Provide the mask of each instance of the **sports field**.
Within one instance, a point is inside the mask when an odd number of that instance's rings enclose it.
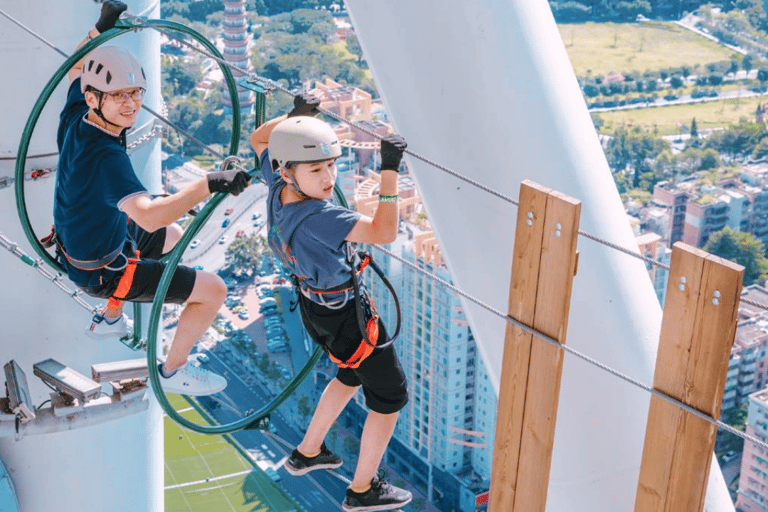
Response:
[[[198,434],[182,428],[166,417],[165,422],[165,512],[290,512],[302,509],[293,501],[261,470],[252,466],[223,436]],[[172,405],[186,418],[199,424],[205,424],[205,420],[182,398],[176,395],[169,395]]]
[[[658,70],[686,65],[693,68],[696,63],[703,67],[708,63],[729,60],[733,52],[705,38],[669,22],[621,23],[590,23],[577,24],[562,24],[558,26],[564,43],[575,72],[578,77],[598,76],[635,71]]]
[[[738,123],[741,118],[754,122],[758,102],[766,102],[766,97],[752,97],[737,99],[729,99],[706,102],[637,109],[624,110],[596,113],[603,119],[604,123],[599,133],[609,134],[621,126],[639,126],[652,133],[656,132],[659,136],[678,134],[682,132],[681,126],[690,126],[691,121],[695,116],[697,127],[700,132],[704,130],[724,127]]]

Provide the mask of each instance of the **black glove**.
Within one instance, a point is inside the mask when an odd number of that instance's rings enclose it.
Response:
[[[407,145],[404,139],[400,136],[394,133],[392,133],[383,138],[380,145],[381,160],[381,170],[391,170],[398,171],[403,154],[404,151]]]
[[[294,97],[294,109],[288,113],[287,117],[304,116],[313,116],[318,114],[319,112],[318,108],[320,103],[320,99],[308,93],[303,93]]]
[[[119,0],[104,0],[102,4],[101,14],[99,20],[96,22],[95,27],[101,34],[114,27],[117,20],[122,12],[126,11],[128,7],[127,4]]]
[[[237,196],[249,185],[251,178],[249,174],[245,171],[232,170],[211,172],[207,174],[208,188],[211,193],[219,192],[228,193]]]

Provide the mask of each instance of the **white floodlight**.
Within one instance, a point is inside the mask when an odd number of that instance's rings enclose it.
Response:
[[[20,420],[25,423],[35,419],[35,409],[32,403],[25,374],[19,365],[13,359],[4,366],[7,394],[11,411],[19,416]]]
[[[91,366],[92,376],[93,380],[99,383],[119,381],[126,380],[143,379],[148,377],[147,358],[140,358],[137,359],[95,364]]]
[[[78,399],[83,403],[98,396],[101,391],[101,386],[96,382],[53,359],[48,359],[33,365],[34,374],[53,387],[60,392]]]

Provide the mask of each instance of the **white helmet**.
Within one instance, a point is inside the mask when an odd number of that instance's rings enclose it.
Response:
[[[146,89],[146,79],[144,71],[137,59],[127,50],[113,46],[97,47],[85,57],[81,78],[81,90],[84,94],[88,85],[97,90],[103,92],[108,92],[135,87]]]
[[[272,131],[269,138],[269,153],[273,162],[277,162],[277,167],[283,167],[289,162],[296,162],[301,163],[322,161],[338,157],[343,153],[337,136],[333,129],[326,123],[313,117],[305,116],[296,116],[282,121]]]

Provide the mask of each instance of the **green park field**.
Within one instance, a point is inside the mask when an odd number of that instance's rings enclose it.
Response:
[[[625,73],[633,71],[657,70],[688,65],[693,69],[696,62],[703,67],[707,63],[729,60],[733,51],[670,22],[621,23],[590,23],[579,24],[562,24],[558,27],[575,72],[578,77],[601,76],[613,73]]]
[[[681,126],[690,126],[692,118],[696,117],[696,122],[699,133],[708,129],[725,127],[739,122],[742,117],[751,121],[755,121],[755,112],[758,102],[766,102],[766,97],[749,97],[751,98],[731,99],[658,107],[612,111],[596,113],[604,121],[604,125],[600,128],[600,133],[609,134],[623,125],[630,126],[639,126],[651,133],[655,131],[661,136],[682,133]]]
[[[165,421],[165,512],[287,512],[301,509],[270,478],[259,469],[252,466],[249,462],[224,436],[199,434],[182,428],[166,416]],[[199,424],[206,424],[201,415],[179,396],[172,395],[171,404],[186,418]]]

